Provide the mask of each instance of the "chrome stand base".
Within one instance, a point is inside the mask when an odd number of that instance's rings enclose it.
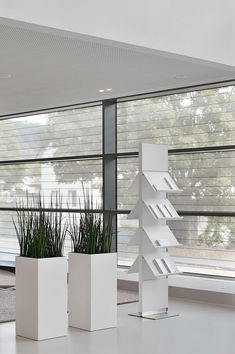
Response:
[[[135,312],[137,313],[131,313],[127,315],[137,317],[153,320],[167,319],[165,318],[167,318],[179,316],[179,314],[174,314],[167,312],[162,313],[150,314],[143,315],[139,312]]]

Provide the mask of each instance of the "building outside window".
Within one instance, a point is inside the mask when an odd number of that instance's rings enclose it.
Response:
[[[69,190],[68,192],[68,196],[69,206],[73,207],[77,207],[77,194],[76,190]]]

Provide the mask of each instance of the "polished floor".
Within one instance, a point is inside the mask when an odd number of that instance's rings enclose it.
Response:
[[[180,313],[180,316],[172,318],[156,321],[131,317],[127,314],[137,310],[137,303],[122,305],[118,306],[118,327],[113,329],[104,330],[91,333],[71,328],[68,332],[68,336],[40,342],[36,342],[19,337],[15,338],[15,322],[0,324],[0,354],[7,354],[105,354],[235,354],[235,309],[233,308],[197,303],[175,299],[171,299],[170,304],[170,311]]]

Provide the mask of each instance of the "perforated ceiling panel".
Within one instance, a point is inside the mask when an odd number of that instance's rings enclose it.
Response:
[[[0,24],[0,115],[22,112],[87,102],[108,98],[148,92],[190,85],[231,79],[235,76],[232,68],[188,58],[104,40],[81,35],[28,25],[23,23],[1,19]],[[105,89],[112,87],[112,91],[100,93],[98,89]]]

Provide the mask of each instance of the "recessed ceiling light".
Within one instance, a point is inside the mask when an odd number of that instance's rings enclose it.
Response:
[[[112,88],[109,88],[105,89],[99,89],[99,92],[102,93],[106,91],[108,92],[112,91]]]
[[[0,73],[0,79],[8,79],[12,77],[12,75],[7,73]]]

